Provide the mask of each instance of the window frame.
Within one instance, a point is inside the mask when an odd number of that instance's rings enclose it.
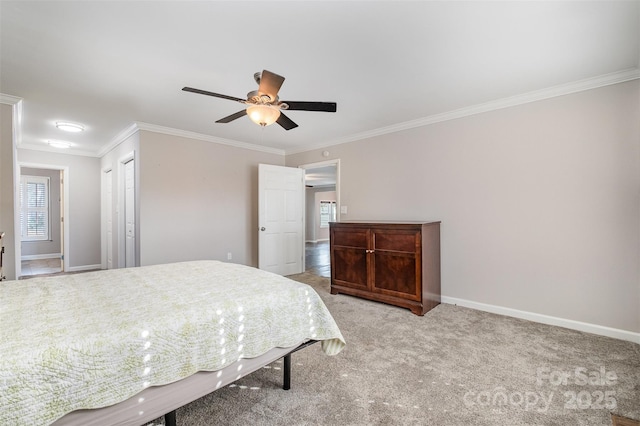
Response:
[[[335,222],[337,217],[336,201],[332,200],[321,200],[319,207],[319,214],[320,218],[319,227],[322,228],[329,228],[329,222]],[[323,212],[323,207],[327,207],[328,212]]]
[[[21,175],[20,186],[20,215],[21,241],[51,241],[51,236],[50,193],[50,178],[46,176]],[[29,207],[26,199],[27,195],[26,190],[28,184],[44,185],[44,201],[42,206]],[[34,235],[29,235],[29,231],[28,220],[25,220],[32,212],[43,213],[45,217],[43,234],[38,233]]]

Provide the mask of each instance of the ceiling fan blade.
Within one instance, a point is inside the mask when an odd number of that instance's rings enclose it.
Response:
[[[271,72],[267,70],[263,70],[261,74],[258,92],[269,95],[272,99],[272,101],[275,101],[277,97],[277,94],[285,79],[285,78],[281,76]]]
[[[245,103],[245,99],[219,94],[189,87],[183,87],[183,91],[191,92],[199,94],[211,96],[230,100],[237,101],[243,103]]]
[[[215,122],[217,123],[228,123],[232,121],[242,117],[246,115],[246,108],[242,110],[237,112],[226,117],[220,119]]]
[[[294,128],[298,127],[298,125],[285,115],[281,112],[280,116],[279,117],[276,122],[282,127],[286,130],[290,130]]]
[[[282,101],[289,106],[287,110],[300,110],[309,111],[332,112],[336,112],[337,108],[337,104],[334,102],[309,102],[287,101]]]

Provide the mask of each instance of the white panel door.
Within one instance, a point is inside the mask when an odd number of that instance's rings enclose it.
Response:
[[[106,213],[106,253],[107,262],[106,266],[108,270],[113,268],[113,186],[112,171],[110,170],[105,173],[105,179]]]
[[[125,203],[124,208],[125,212],[125,267],[136,267],[135,256],[135,177],[134,160],[130,160],[125,165]]]
[[[304,169],[260,164],[259,169],[259,268],[282,275],[289,275],[303,272],[304,264]]]

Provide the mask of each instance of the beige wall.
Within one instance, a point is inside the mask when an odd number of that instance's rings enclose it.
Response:
[[[341,160],[341,206],[348,206],[348,214],[340,219],[393,220],[442,220],[442,294],[447,297],[636,332],[640,329],[640,81],[628,82],[327,148],[332,156]],[[321,155],[322,150],[286,156],[289,167],[325,160]]]
[[[70,270],[79,270],[99,267],[100,263],[100,162],[98,158],[41,151],[17,149],[18,163],[36,164],[56,168],[67,168],[69,193],[64,195],[69,207],[69,217],[65,219],[65,224],[68,228],[70,244],[68,248],[68,261]]]
[[[7,279],[15,279],[16,275],[15,266],[16,259],[15,246],[14,223],[14,168],[13,135],[13,105],[0,104],[0,232],[6,233],[3,242],[5,249],[3,261],[3,272]]]
[[[258,218],[258,163],[284,165],[284,156],[140,130],[139,173],[139,208],[140,264],[145,265],[196,259],[208,259],[227,260],[227,253],[232,252],[232,262],[256,266],[258,262],[258,244],[257,240]]]

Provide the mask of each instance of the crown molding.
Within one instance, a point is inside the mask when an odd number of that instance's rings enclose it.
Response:
[[[89,151],[85,151],[72,148],[61,150],[63,149],[54,148],[47,145],[43,145],[28,143],[23,143],[16,147],[21,150],[39,151],[57,154],[90,157],[94,158],[98,157],[95,152]]]
[[[585,79],[544,89],[492,101],[418,119],[359,133],[312,146],[286,151],[286,155],[301,153],[355,141],[430,125],[492,111],[570,94],[634,80],[640,78],[640,67]]]
[[[226,139],[189,131],[172,128],[141,122],[136,122],[137,129],[142,130],[169,135],[210,142],[225,145],[246,149],[280,155],[285,155],[285,151],[280,149],[271,148],[242,142],[234,140]]]
[[[229,139],[221,138],[190,131],[183,130],[141,122],[134,122],[115,136],[112,141],[96,152],[91,152],[72,149],[68,150],[63,154],[91,156],[100,158],[140,130],[204,141],[208,142],[279,155],[290,155],[347,143],[434,124],[474,115],[529,103],[638,79],[640,78],[640,68],[630,69],[586,79],[488,102],[397,124],[367,131],[309,146],[288,150],[276,149]],[[0,104],[12,105],[20,109],[22,98],[0,93]],[[32,144],[27,145],[17,142],[17,148],[62,153],[58,150]],[[18,111],[18,125],[16,130],[20,132],[21,111]],[[19,133],[17,140],[21,140]]]
[[[0,104],[13,105],[14,105],[18,103],[24,99],[22,98],[6,94],[0,93]]]
[[[20,146],[22,142],[22,131],[23,109],[23,98],[5,94],[0,93],[0,104],[3,104],[12,106],[13,112],[12,122],[13,132],[13,143],[16,148]]]
[[[100,158],[102,157],[126,140],[138,131],[138,125],[134,122],[120,132],[106,145],[102,149],[96,153],[96,156]]]

